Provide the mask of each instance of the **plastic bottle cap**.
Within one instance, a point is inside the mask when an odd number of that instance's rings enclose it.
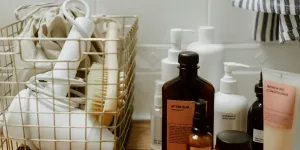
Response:
[[[184,51],[185,52],[181,52],[179,55],[178,60],[179,64],[188,65],[197,65],[199,62],[199,57],[198,53],[190,51]]]
[[[233,62],[225,62],[224,64],[224,68],[225,74],[221,80],[220,85],[220,90],[222,93],[231,94],[236,94],[237,92],[237,81],[233,76],[232,72],[238,69],[239,68],[248,68],[250,67],[246,65]]]
[[[200,26],[198,30],[198,39],[200,44],[213,44],[214,40],[214,27],[210,26]]]
[[[154,98],[154,105],[157,106],[162,106],[162,88],[164,84],[164,82],[162,81],[157,80],[156,83],[156,90]]]
[[[227,130],[229,131],[225,131],[221,132],[218,134],[217,135],[216,148],[217,146],[219,150],[249,150],[250,148],[250,138],[246,133],[239,131]]]

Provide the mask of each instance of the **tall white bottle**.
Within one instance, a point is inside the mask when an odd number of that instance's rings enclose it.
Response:
[[[223,71],[224,55],[224,46],[221,44],[214,44],[214,28],[211,26],[200,26],[198,30],[198,41],[192,43],[187,47],[187,51],[193,51],[198,53],[199,55],[199,64],[200,68],[198,71],[199,76],[207,80],[211,83],[212,83],[215,88],[216,92],[217,90],[218,92],[220,83],[219,81],[223,74],[222,69]]]
[[[248,105],[248,101],[245,96],[239,95],[237,93],[237,81],[233,76],[232,72],[237,69],[240,68],[249,68],[249,66],[232,62],[225,62],[224,65],[224,69],[225,73],[224,77],[220,80],[220,91],[215,94],[214,125],[214,138],[220,132],[226,130],[235,130],[242,131],[246,132],[247,126],[247,117]],[[216,137],[214,140],[214,146],[216,143]]]
[[[175,28],[170,30],[170,39],[171,47],[168,51],[168,57],[166,58],[161,61],[162,73],[161,80],[166,82],[178,76],[179,74],[178,68],[177,68],[179,64],[178,63],[178,57],[179,53],[183,51],[181,44],[182,46],[183,33],[186,32],[195,32],[192,30]]]
[[[150,135],[151,141],[151,149],[154,150],[161,150],[162,138],[162,87],[164,84],[164,82],[160,81],[156,81],[156,90],[154,98],[154,106],[151,113],[151,131]]]
[[[178,76],[179,76],[178,65],[179,67],[178,61],[178,57],[179,53],[183,51],[181,47],[182,43],[183,35],[184,32],[193,32],[195,31],[184,29],[175,28],[170,30],[170,39],[171,47],[168,51],[168,57],[162,60],[161,63],[162,70],[161,81],[156,81],[156,92],[154,98],[154,106],[152,110],[151,117],[151,149],[154,150],[161,150],[161,146],[162,140],[161,142],[162,128],[162,87],[164,83]]]

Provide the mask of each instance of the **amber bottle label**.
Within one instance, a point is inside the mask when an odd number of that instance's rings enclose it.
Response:
[[[291,86],[284,84],[277,83],[272,81],[265,81],[264,84],[264,115],[264,122],[269,125],[277,128],[290,129],[291,129],[293,125],[294,113],[295,104],[296,92],[296,87]]]
[[[211,147],[202,148],[190,147],[190,150],[211,150]]]
[[[195,108],[195,102],[193,101],[186,101],[172,100],[168,100],[167,103],[167,150],[187,150],[186,144],[187,146],[188,142],[188,137],[191,132],[192,129],[193,119]]]

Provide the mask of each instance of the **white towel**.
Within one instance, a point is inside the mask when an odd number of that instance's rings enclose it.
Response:
[[[28,81],[30,77],[34,75],[46,72],[51,70],[51,63],[36,63],[24,61],[22,60],[31,59],[42,60],[57,59],[63,43],[59,42],[51,41],[46,41],[38,42],[30,40],[21,40],[19,45],[18,41],[14,41],[14,51],[18,53],[22,52],[22,59],[20,54],[15,55],[14,67],[18,70],[13,73],[13,81],[22,82]],[[61,37],[64,35],[68,35],[71,25],[67,23],[63,18],[57,11],[60,8],[54,7],[47,11],[43,10],[39,12],[37,17],[33,17],[23,30],[21,34],[17,37],[22,38],[32,38],[37,37],[36,35],[41,38],[50,37]],[[20,91],[25,88],[25,84],[18,83],[20,84],[13,84],[12,91],[11,95],[16,95]],[[58,24],[62,25],[59,28],[54,28],[52,27]],[[60,29],[64,28],[65,32],[57,32],[57,30],[62,30]],[[44,35],[45,32],[48,35]]]
[[[85,140],[87,140],[87,150],[97,150],[101,149],[106,150],[113,150],[114,144],[114,136],[107,128],[103,127],[103,129],[99,128],[99,124],[96,118],[89,115],[86,115],[84,111],[79,109],[71,109],[62,103],[51,98],[45,99],[45,96],[36,93],[29,89],[24,89],[15,97],[6,113],[6,123],[4,127],[4,136],[13,139],[21,139],[19,140],[13,140],[19,143],[25,144],[23,138],[26,139],[26,145],[30,147],[31,150],[35,150],[39,149],[44,150],[52,150],[56,149],[61,150],[70,150],[72,145],[72,150],[81,150],[85,149]],[[58,142],[61,141],[65,141],[67,140],[77,140],[77,142]],[[40,143],[36,140],[30,140],[33,139],[41,139]],[[75,128],[65,128],[72,125]],[[107,142],[96,142],[98,141],[109,141]],[[53,141],[57,139],[57,143]],[[71,114],[66,113],[71,111]],[[15,113],[17,112],[23,112],[21,113]]]
[[[36,63],[23,61],[23,59],[49,60],[53,59],[53,61],[57,59],[63,46],[66,41],[61,41],[41,40],[37,42],[30,40],[21,40],[20,47],[17,40],[14,44],[14,51],[19,53],[22,48],[22,59],[20,54],[15,55],[15,68],[17,69],[16,73],[13,72],[12,82],[17,82],[18,80],[19,84],[12,84],[12,91],[11,95],[17,95],[21,90],[25,88],[25,84],[21,84],[20,82],[25,82],[29,80],[29,78],[37,74],[44,73],[52,69],[51,63]],[[39,11],[26,25],[24,29],[20,35],[17,36],[20,38],[32,38],[36,37],[43,38],[65,38],[67,37],[72,26],[65,18],[62,12],[60,7],[53,7],[48,9]],[[98,55],[89,55],[91,56],[84,55],[84,59],[87,59],[87,61],[82,61],[79,68],[83,68],[90,67],[92,62],[97,62],[101,63],[103,58]],[[85,78],[85,72],[78,71],[77,76],[81,78]],[[100,52],[102,49],[96,49],[92,45],[90,52]]]

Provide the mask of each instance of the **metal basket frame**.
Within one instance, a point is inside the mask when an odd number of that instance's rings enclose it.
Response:
[[[84,42],[86,47],[88,42],[102,42],[103,44],[108,41],[119,41],[118,54],[119,67],[118,72],[124,72],[125,86],[125,94],[121,95],[119,94],[117,99],[111,99],[118,101],[124,101],[125,103],[121,104],[116,112],[113,112],[114,118],[113,124],[110,126],[99,126],[100,129],[106,128],[113,129],[114,137],[114,141],[92,141],[93,142],[114,142],[115,149],[119,150],[124,149],[126,143],[131,122],[131,117],[133,110],[133,103],[134,97],[133,93],[134,89],[135,67],[136,45],[137,41],[138,21],[137,16],[121,16],[112,15],[108,16],[105,16],[117,20],[122,25],[121,37],[118,39],[92,38],[73,39],[59,38],[21,38],[17,37],[23,30],[24,25],[27,23],[28,19],[16,22],[0,29],[0,93],[1,115],[4,117],[3,122],[4,126],[11,126],[5,123],[5,113],[7,111],[10,104],[8,99],[13,99],[16,95],[11,95],[11,86],[14,84],[24,84],[27,82],[12,82],[12,75],[19,69],[29,69],[31,68],[20,68],[14,65],[15,64],[14,55],[21,54],[21,57],[24,62],[30,62],[34,64],[34,66],[39,62],[49,62],[53,67],[56,62],[71,62],[83,60],[83,58],[76,60],[69,61],[47,60],[23,59],[21,53],[25,51],[20,47],[20,53],[16,52],[13,43],[18,42],[21,46],[20,42],[24,40],[40,41],[44,40],[59,41],[78,41],[80,56],[84,57],[94,55],[104,56],[108,54],[104,52],[82,52],[81,47]],[[14,150],[21,145],[12,140],[23,140],[26,144],[26,140],[34,140],[40,142],[50,141],[55,143],[58,142],[70,142],[70,150],[72,149],[71,142],[85,142],[86,143],[91,141],[87,141],[87,135],[84,141],[72,141],[70,135],[70,140],[63,141],[55,139],[25,139],[25,132],[23,139],[18,139],[6,138],[4,135],[9,133],[3,133],[0,139],[2,144],[2,150]],[[23,124],[22,127],[45,128],[53,128],[55,132],[57,128],[69,128],[70,131],[73,128],[93,128],[91,127],[75,127],[69,126],[65,127],[53,126],[47,126],[33,125],[27,126]],[[82,68],[78,68],[78,71],[84,72],[86,78],[90,70],[90,66],[86,66]],[[37,68],[31,69],[36,75]],[[30,112],[24,112],[11,112],[14,113],[32,113]],[[85,93],[87,90],[86,86],[91,83],[86,83],[85,88]],[[86,97],[82,99],[89,100],[86,95]],[[71,111],[65,113],[70,115]],[[84,112],[87,116],[90,113]],[[20,92],[23,89],[19,89]],[[56,113],[54,109],[54,115]],[[103,112],[99,112],[100,115]],[[39,113],[35,114],[39,116]]]

